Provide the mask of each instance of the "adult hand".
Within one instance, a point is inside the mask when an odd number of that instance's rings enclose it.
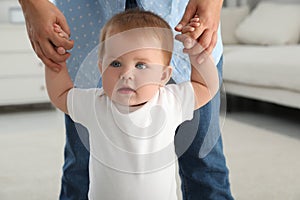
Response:
[[[33,48],[38,57],[42,60],[45,65],[48,66],[57,71],[59,71],[62,66],[58,63],[63,63],[69,58],[70,54],[65,50],[70,50],[73,46],[74,42],[70,40],[60,37],[54,30],[54,24],[58,24],[62,29],[65,32],[70,36],[70,30],[68,25],[64,16],[58,8],[48,0],[19,0],[25,17],[27,32]]]
[[[201,54],[201,52],[205,50],[210,55],[217,42],[217,36],[220,19],[220,14],[223,2],[223,0],[190,0],[185,10],[184,16],[179,23],[175,28],[175,30],[184,33],[189,32],[188,34],[192,39],[191,41],[181,41],[185,44],[190,44],[194,42],[192,40],[196,40],[200,44],[193,47],[185,46],[185,52],[192,55]],[[196,15],[198,15],[200,25],[194,31],[190,32],[187,30],[183,30],[190,22],[190,20]],[[190,40],[190,39],[185,37],[180,37],[186,40]]]

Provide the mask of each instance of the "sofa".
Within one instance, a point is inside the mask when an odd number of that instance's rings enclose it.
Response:
[[[253,5],[245,5],[237,7],[223,7],[221,15],[221,27],[224,49],[223,81],[226,94],[277,104],[293,108],[300,109],[300,45],[299,41],[300,31],[300,0],[295,0],[291,3],[286,0],[279,1],[262,1],[262,0]]]

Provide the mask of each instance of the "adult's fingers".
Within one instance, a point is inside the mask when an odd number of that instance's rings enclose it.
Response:
[[[211,37],[211,42],[209,46],[210,47],[207,47],[206,51],[210,54],[211,54],[217,43],[217,38],[218,40],[217,33],[218,32],[213,32],[212,39]]]
[[[175,28],[175,30],[181,32],[182,28],[188,24],[190,20],[191,19],[193,18],[196,12],[196,8],[195,4],[191,4],[190,1],[186,7],[184,14],[182,18],[178,24]]]
[[[55,71],[59,71],[61,68],[61,67],[58,63],[54,62],[50,59],[46,57],[41,48],[39,44],[38,43],[34,43],[32,44],[34,49],[34,50],[39,58],[40,58],[45,65],[49,67]]]
[[[197,62],[192,64],[198,64],[202,64],[206,58],[210,55],[213,48],[214,47],[205,48],[200,45],[197,40],[195,40],[190,37],[186,34],[179,34],[175,36],[175,39],[183,43],[184,47],[183,52],[188,54],[192,59],[193,57],[193,62]],[[210,43],[213,44],[217,42],[215,42]],[[204,36],[206,37],[205,34]],[[206,34],[208,34],[207,32]]]
[[[201,36],[198,40],[199,45],[203,48],[206,49],[208,48],[211,43],[212,37],[214,32],[212,30],[208,29],[204,31]]]
[[[57,24],[54,24],[53,26],[54,32],[51,32],[50,34],[50,38],[52,42],[55,46],[60,46],[64,48],[64,49],[71,50],[69,49],[73,48],[74,43],[75,42],[69,39],[69,35]]]
[[[59,63],[64,62],[69,58],[69,54],[68,53],[62,54],[64,55],[59,54],[56,50],[56,45],[51,42],[53,41],[48,41],[44,42],[39,42],[39,45],[44,55],[49,59],[56,63]]]
[[[186,49],[185,47],[184,52],[185,53],[186,53],[190,55],[195,55],[199,54],[208,48],[211,43],[211,39],[213,34],[213,32],[209,30],[207,30],[203,32],[203,33],[199,39],[199,40],[192,48]]]
[[[63,55],[67,52],[66,51],[63,47],[57,47],[56,50],[58,54]]]
[[[58,24],[54,24],[53,26],[54,28],[54,32],[57,33],[52,36],[55,37],[56,41],[53,42],[56,47],[56,50],[58,54],[62,55],[66,53],[66,48],[68,48],[68,45],[72,45],[71,48],[73,47],[75,41],[69,40],[69,35],[65,32],[62,29]],[[56,36],[58,35],[59,37]],[[67,41],[67,45],[66,43]]]
[[[202,64],[200,63],[204,62],[205,58],[206,60],[209,54],[210,56],[217,42],[217,32],[213,32],[212,39],[211,37],[211,42],[208,47],[197,56],[196,61],[199,63],[197,64]]]
[[[66,50],[68,50],[72,49],[74,45],[74,42],[75,41],[67,39],[70,37],[64,32],[65,31],[58,33],[57,34],[54,30],[49,36],[51,38],[49,38],[52,44],[57,47],[62,47]]]
[[[197,64],[201,64],[208,58],[210,54],[205,50],[203,51],[199,54],[197,55],[195,59],[197,63]]]

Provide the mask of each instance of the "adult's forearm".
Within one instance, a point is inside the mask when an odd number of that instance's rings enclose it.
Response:
[[[24,14],[28,35],[34,50],[37,55],[43,62],[47,66],[58,71],[61,69],[60,63],[64,62],[69,58],[70,54],[65,50],[69,50],[74,46],[74,42],[58,36],[59,35],[53,31],[54,24],[58,24],[62,29],[69,37],[70,33],[70,30],[66,20],[62,12],[52,3],[48,0],[18,0],[21,6]],[[57,52],[58,47],[64,48],[63,54]]]

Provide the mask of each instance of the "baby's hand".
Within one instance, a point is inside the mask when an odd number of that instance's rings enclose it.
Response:
[[[196,30],[196,28],[200,26],[200,22],[199,24],[200,19],[198,15],[195,15],[189,22],[187,25],[182,28],[181,33],[182,34],[176,35],[175,39],[176,39],[182,42],[185,48],[185,49],[189,49],[193,47],[193,46],[198,42],[190,37],[190,33]]]
[[[195,15],[189,22],[187,25],[182,28],[181,32],[182,33],[175,36],[175,39],[181,42],[182,42],[184,47],[183,52],[188,54],[190,58],[193,65],[200,64],[206,59],[208,54],[202,51],[205,49],[201,46],[200,45],[197,40],[193,39],[190,35],[191,33],[197,29],[200,25],[200,19],[198,15]]]
[[[69,39],[68,34],[64,32],[58,24],[54,24],[53,27],[54,27],[54,31],[57,33],[58,33],[59,36],[63,38]]]
[[[200,26],[200,22],[199,24],[200,19],[198,15],[195,15],[186,26],[183,27],[181,33],[184,34],[195,31],[196,28]]]
[[[68,40],[69,40],[69,38],[68,34],[64,32],[58,24],[54,24],[53,27],[54,27],[54,31],[57,33],[58,33],[59,36]],[[56,49],[58,53],[62,55],[66,53],[66,50],[62,47],[57,47]]]

